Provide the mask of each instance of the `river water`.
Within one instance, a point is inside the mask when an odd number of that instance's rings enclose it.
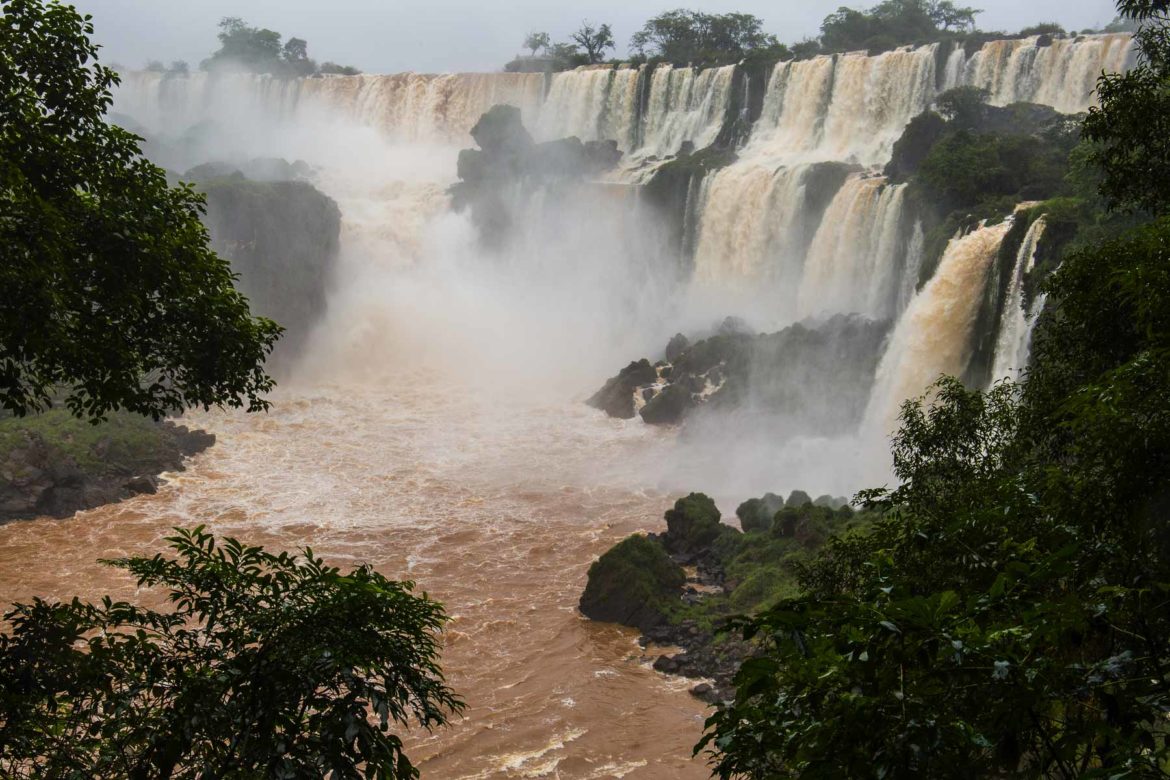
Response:
[[[467,388],[414,372],[384,386],[295,386],[277,392],[269,415],[213,412],[190,415],[185,422],[216,432],[218,441],[157,493],[79,514],[70,519],[21,522],[0,526],[0,601],[110,595],[141,599],[126,575],[96,563],[99,558],[159,551],[170,528],[206,523],[212,531],[281,549],[306,545],[341,567],[368,561],[389,577],[415,580],[418,587],[444,603],[452,619],[444,639],[443,668],[469,707],[449,728],[410,736],[408,753],[427,777],[699,778],[707,775],[702,760],[689,757],[701,732],[704,705],[686,692],[692,682],[664,677],[651,670],[632,630],[587,621],[575,610],[590,561],[626,534],[663,528],[662,513],[672,498],[638,482],[627,464],[669,445],[669,435],[634,422],[614,421],[578,403],[514,403],[507,409],[486,403]]]

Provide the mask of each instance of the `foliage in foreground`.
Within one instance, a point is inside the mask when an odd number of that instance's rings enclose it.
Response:
[[[712,717],[700,749],[709,748],[720,777],[1163,777],[1170,773],[1170,527],[1167,523],[1170,460],[1170,218],[1165,216],[1111,241],[1071,252],[1046,284],[1050,302],[1037,329],[1031,370],[1022,386],[1002,383],[986,393],[967,391],[956,379],[941,379],[931,398],[906,403],[892,449],[900,488],[861,494],[887,515],[868,535],[835,540],[801,574],[802,594],[738,625],[766,649],[740,668],[735,701]],[[1091,121],[1105,195],[1122,207],[1161,213],[1165,205],[1161,154],[1140,138],[1128,147],[1137,110],[1160,104],[1170,46],[1149,52],[1155,34],[1142,39],[1150,67],[1121,88],[1102,91],[1102,107]],[[1166,30],[1166,0],[1135,0],[1121,5],[1148,7],[1147,19]]]
[[[204,200],[188,186],[168,187],[164,172],[141,156],[138,137],[104,121],[118,75],[97,63],[91,23],[69,6],[40,0],[2,0],[0,8],[0,194],[0,407],[21,415],[46,408],[58,387],[66,388],[65,403],[74,414],[98,419],[118,408],[157,417],[193,406],[230,405],[256,410],[267,408],[263,396],[274,384],[262,366],[281,329],[270,321],[251,317],[246,299],[235,290],[229,264],[209,249],[207,233],[200,221]]]
[[[366,565],[343,575],[306,549],[304,555],[272,554],[227,537],[220,544],[200,527],[168,538],[177,557],[133,557],[107,562],[134,574],[140,586],[165,588],[173,610],[164,612],[114,601],[17,604],[7,616],[12,633],[0,634],[0,775],[7,777],[163,778],[264,777],[408,778],[418,776],[391,727],[415,720],[425,728],[441,725],[463,705],[445,684],[438,664],[436,638],[446,619],[440,604],[413,593],[413,583],[390,581]]]

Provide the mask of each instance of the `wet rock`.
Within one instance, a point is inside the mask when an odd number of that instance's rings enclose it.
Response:
[[[636,535],[627,538],[601,556],[589,569],[586,587],[579,602],[579,609],[586,617],[605,622],[615,622],[645,631],[666,621],[667,615],[678,601],[686,580],[684,569],[671,559],[661,544],[645,536]]]
[[[679,666],[677,661],[672,657],[665,655],[661,655],[653,662],[653,668],[657,671],[667,674],[673,674],[677,672]]]
[[[158,487],[158,482],[156,478],[148,475],[143,475],[132,478],[124,484],[125,489],[133,494],[153,494],[157,493]]]
[[[631,363],[612,378],[595,394],[586,401],[588,405],[605,411],[609,416],[624,419],[632,419],[635,415],[634,393],[640,387],[653,384],[658,380],[657,370],[645,359]]]
[[[651,398],[639,412],[644,422],[651,424],[676,424],[680,422],[686,413],[694,404],[693,395],[686,387],[676,384],[671,384]]]
[[[714,703],[718,700],[716,692],[713,686],[704,682],[693,687],[690,692],[695,697],[708,703]]]
[[[676,333],[670,340],[665,349],[665,355],[666,361],[672,364],[677,360],[690,345],[689,339],[681,333]]]

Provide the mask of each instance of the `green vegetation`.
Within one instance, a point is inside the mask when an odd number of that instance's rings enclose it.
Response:
[[[581,612],[594,619],[620,623],[646,629],[664,623],[677,624],[690,621],[705,631],[713,631],[732,614],[753,613],[797,592],[797,576],[812,554],[834,535],[861,533],[874,521],[871,513],[856,513],[846,504],[836,508],[814,505],[803,491],[794,491],[787,501],[773,493],[746,501],[737,510],[743,533],[721,522],[721,515],[712,498],[698,492],[680,499],[665,514],[668,530],[662,537],[630,536],[608,551],[589,569],[587,586],[581,601]],[[695,599],[681,599],[686,576],[676,560],[695,563],[704,576],[717,578],[723,586]]]
[[[246,299],[235,290],[229,264],[210,250],[200,218],[204,200],[188,186],[169,187],[164,172],[141,156],[138,137],[104,121],[118,75],[97,63],[91,23],[69,6],[37,0],[9,0],[0,5],[0,145],[0,241],[5,257],[0,269],[0,407],[20,415],[47,408],[58,388],[64,388],[64,404],[76,415],[99,419],[117,408],[157,417],[193,406],[226,405],[258,410],[268,407],[263,395],[274,385],[262,366],[281,329],[272,322],[251,317]]]
[[[763,20],[753,15],[740,13],[713,14],[676,8],[648,20],[631,38],[630,48],[644,58],[676,65],[710,66],[732,64],[748,58],[787,59],[790,55],[786,47],[779,43],[775,36],[762,32]]]
[[[437,634],[447,620],[440,605],[414,593],[412,582],[392,582],[365,565],[343,575],[306,549],[303,555],[272,554],[229,538],[219,543],[201,527],[167,538],[176,556],[131,557],[107,562],[134,575],[140,587],[162,587],[173,609],[161,612],[115,601],[16,604],[5,617],[12,628],[0,635],[0,774],[8,777],[164,778],[259,777],[413,778],[419,776],[391,729],[414,721],[428,729],[442,724],[463,705],[445,683],[437,663]]]
[[[951,37],[958,33],[974,31],[975,17],[980,11],[973,8],[955,6],[950,0],[885,0],[865,12],[844,7],[827,17],[821,25],[821,51],[826,52],[864,50],[875,53],[892,49],[900,45],[929,43]]]
[[[682,568],[670,558],[662,545],[644,536],[635,535],[625,539],[602,555],[589,569],[587,585],[580,601],[581,612],[594,619],[640,627],[650,626],[660,622],[676,610],[686,577]]]
[[[523,46],[531,51],[531,56],[535,57],[537,52],[541,50],[548,49],[551,45],[551,39],[547,32],[534,32],[527,35],[524,39]]]
[[[590,22],[583,22],[580,28],[570,35],[572,41],[583,50],[587,64],[595,64],[602,61],[605,49],[614,49],[615,45],[610,26],[604,23],[595,28]]]
[[[201,63],[202,70],[244,70],[257,73],[264,73],[287,77],[301,77],[321,73],[330,73],[344,75],[355,75],[360,72],[354,68],[327,63],[320,67],[308,55],[308,44],[304,39],[292,37],[282,44],[282,35],[270,29],[251,27],[243,19],[236,17],[224,17],[219,24],[220,31],[217,36],[221,45],[219,49]]]
[[[56,461],[73,461],[87,476],[98,477],[116,472],[139,473],[141,466],[172,459],[172,448],[166,430],[147,417],[123,412],[110,414],[104,422],[96,425],[73,416],[63,409],[55,408],[40,414],[0,419],[0,463],[13,451],[23,446],[33,437],[41,440],[57,454]]]
[[[1158,147],[1146,151],[1138,115],[1158,105],[1170,80],[1170,2],[1135,0],[1119,4],[1127,18],[1143,18],[1151,34],[1140,39],[1148,68],[1117,89],[1101,89],[1102,107],[1089,122],[1103,194],[1120,209],[1145,210],[1147,223],[1101,243],[1072,246],[1044,286],[1049,301],[1035,333],[1032,367],[1023,385],[1002,382],[987,392],[968,391],[956,378],[941,379],[929,397],[905,403],[892,449],[899,488],[864,491],[858,498],[883,514],[867,533],[835,537],[797,573],[801,593],[735,624],[763,650],[739,668],[735,701],[711,717],[699,750],[708,749],[719,777],[1164,777],[1170,769],[1170,737],[1164,717],[1170,706],[1170,560],[1165,497],[1170,486],[1170,224]]]

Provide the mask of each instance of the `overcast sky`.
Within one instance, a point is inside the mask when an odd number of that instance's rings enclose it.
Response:
[[[311,57],[357,66],[367,72],[425,71],[436,72],[497,70],[519,51],[526,31],[547,30],[555,41],[564,40],[583,19],[612,25],[620,56],[626,54],[629,38],[648,17],[677,6],[670,0],[587,0],[569,5],[542,0],[512,0],[505,2],[454,0],[74,0],[78,8],[93,15],[97,40],[105,47],[102,60],[139,68],[149,60],[187,60],[193,67],[217,47],[216,26],[221,16],[241,16],[249,23],[308,40]],[[1113,0],[969,0],[986,11],[979,18],[980,28],[1014,30],[1042,21],[1057,21],[1070,30],[1104,25],[1115,16]],[[816,34],[822,18],[842,4],[842,0],[737,0],[719,3],[699,1],[684,6],[711,12],[740,11],[763,17],[766,29],[788,43]],[[847,4],[863,8],[873,4],[868,0]]]

